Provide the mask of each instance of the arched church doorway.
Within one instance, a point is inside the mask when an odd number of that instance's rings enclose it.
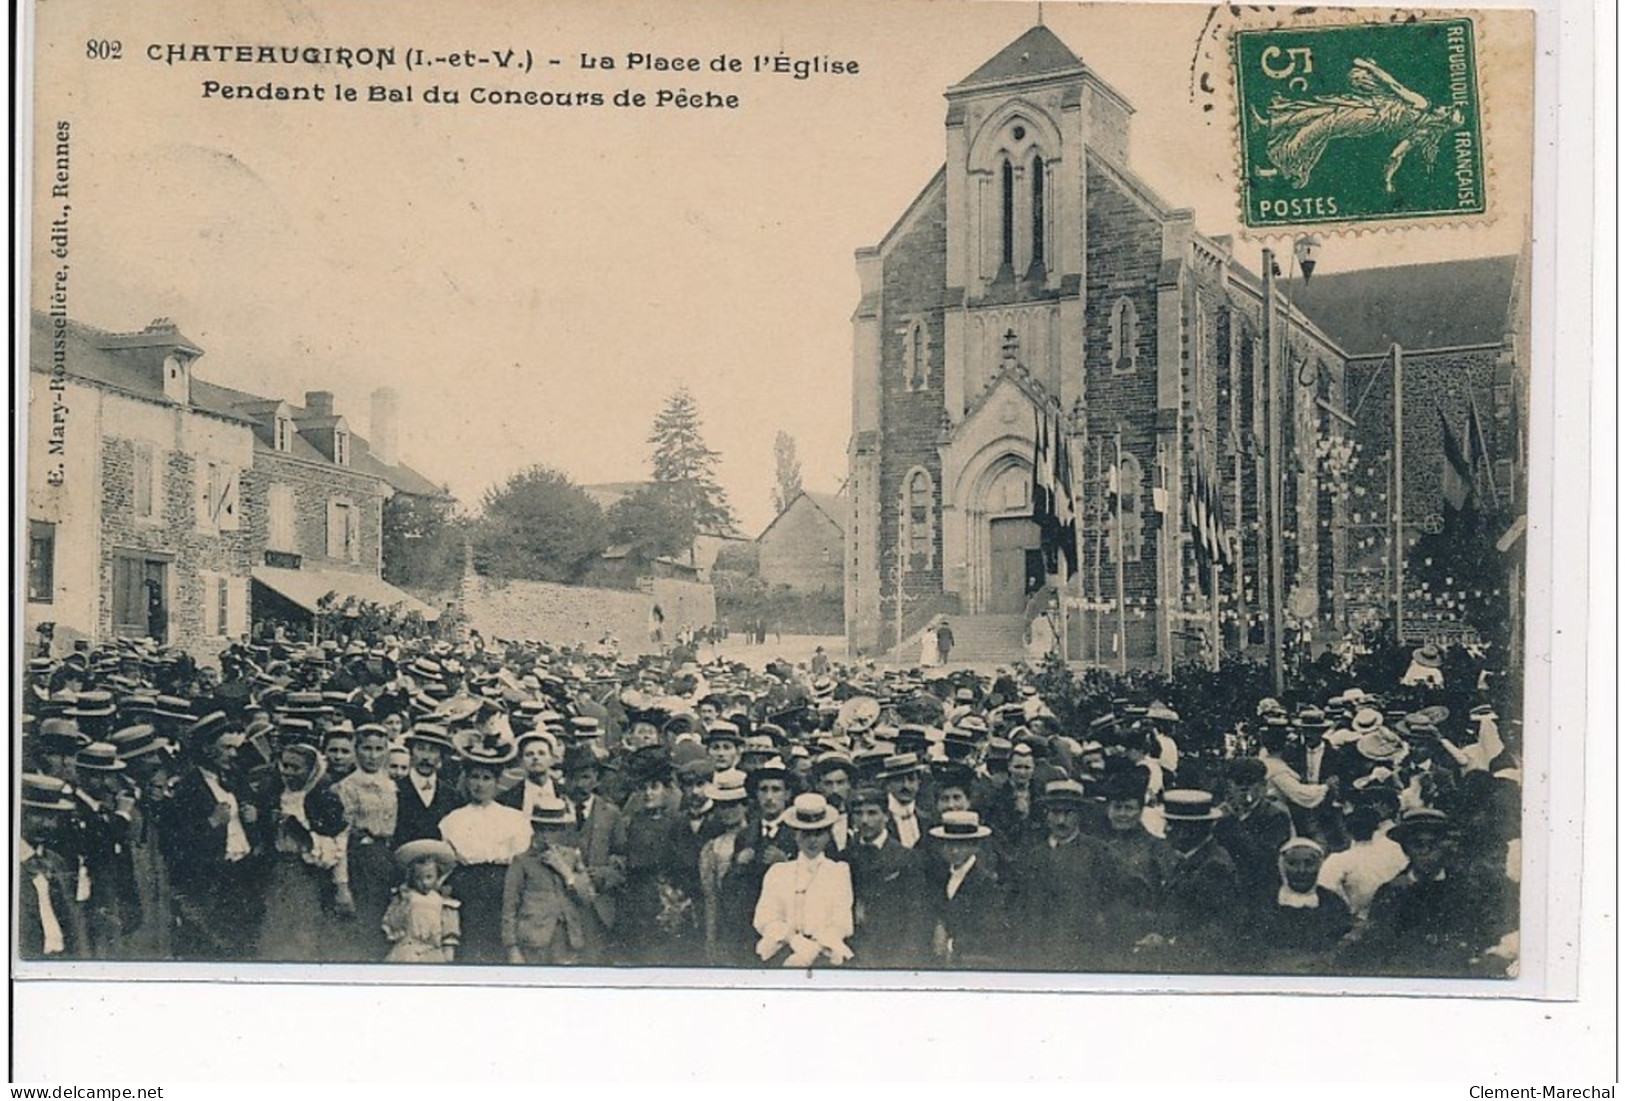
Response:
[[[1045,575],[1039,526],[1028,516],[994,518],[990,522],[990,562],[987,611],[996,614],[1016,614],[1024,611],[1029,596],[1045,584]]]

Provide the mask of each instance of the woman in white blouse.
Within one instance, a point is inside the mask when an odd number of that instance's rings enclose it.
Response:
[[[458,961],[502,963],[507,957],[501,941],[501,917],[504,880],[509,862],[529,848],[533,834],[529,818],[523,811],[495,802],[501,770],[517,755],[512,743],[503,746],[478,744],[463,750],[465,790],[470,801],[442,818],[439,831],[457,854],[458,865],[448,884],[461,905],[461,942]]]
[[[846,942],[854,934],[853,895],[849,865],[825,857],[833,826],[840,815],[821,795],[811,793],[798,796],[780,821],[795,831],[798,851],[796,859],[775,864],[767,870],[753,923],[759,935],[757,954],[762,960],[793,968],[843,964],[853,956]]]

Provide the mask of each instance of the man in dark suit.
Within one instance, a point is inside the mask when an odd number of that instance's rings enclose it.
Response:
[[[933,936],[933,953],[945,967],[964,969],[996,969],[1010,965],[1010,930],[1003,882],[979,858],[982,843],[992,834],[974,811],[954,811],[943,816],[943,820],[927,832],[943,854],[931,879],[930,897],[934,900],[936,921]]]
[[[1281,846],[1293,835],[1293,820],[1286,810],[1267,799],[1267,770],[1263,761],[1255,757],[1243,757],[1226,762],[1226,776],[1228,793],[1225,805],[1226,814],[1214,824],[1214,837],[1233,860],[1240,885],[1250,906],[1274,899],[1279,885],[1278,857]]]
[[[561,797],[555,786],[553,770],[561,755],[559,740],[554,734],[546,730],[538,729],[524,734],[518,740],[518,751],[524,771],[523,780],[498,795],[498,802],[529,814],[538,803],[550,803]]]
[[[194,763],[178,781],[165,813],[166,839],[169,848],[172,888],[179,916],[175,952],[181,959],[240,960],[252,954],[264,908],[260,895],[265,829],[273,816],[258,803],[241,777],[236,763],[245,739],[221,711],[198,720],[186,731],[184,746]]]
[[[410,757],[410,771],[407,777],[397,780],[398,796],[397,824],[393,844],[396,848],[410,841],[441,838],[440,821],[464,802],[441,773],[446,755],[454,749],[443,727],[428,723],[419,723],[406,736]]]
[[[1330,852],[1348,844],[1342,828],[1341,808],[1337,797],[1340,788],[1349,784],[1356,774],[1345,750],[1327,744],[1326,736],[1332,727],[1321,710],[1307,706],[1299,711],[1293,722],[1295,737],[1282,751],[1281,758],[1306,785],[1326,784],[1331,788],[1327,798],[1316,808],[1299,808],[1293,813],[1298,833],[1319,839]]]
[[[1092,806],[1081,782],[1062,779],[1047,783],[1040,801],[1040,811],[1046,826],[1046,836],[1026,847],[1017,858],[1012,889],[1027,963],[1034,968],[1073,971],[1095,970],[1105,958],[1106,914],[1117,893],[1111,888],[1114,864],[1101,841],[1082,830],[1083,816]]]
[[[64,851],[66,839],[73,833],[77,805],[70,786],[58,778],[42,774],[25,774],[22,779],[19,893],[17,897],[19,953],[24,960],[75,958],[83,955],[86,941],[82,912],[76,901],[77,858]]]
[[[924,774],[928,768],[915,753],[900,753],[888,757],[877,778],[885,787],[892,832],[905,848],[915,848],[937,821],[937,815],[920,797]]]
[[[854,962],[861,967],[912,969],[928,965],[931,956],[932,920],[928,907],[926,862],[920,849],[905,849],[890,832],[885,794],[875,787],[858,788],[848,804],[854,832],[848,848],[855,902]]]
[[[597,794],[601,773],[601,765],[593,749],[586,745],[574,745],[566,750],[563,760],[563,785],[574,816],[575,836],[573,843],[581,852],[595,891],[593,906],[606,930],[614,927],[616,893],[624,879],[624,868],[621,861],[610,854],[621,846],[621,816],[619,808]]]

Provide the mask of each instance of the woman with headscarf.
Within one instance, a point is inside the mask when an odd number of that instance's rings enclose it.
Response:
[[[346,856],[347,826],[343,804],[327,777],[325,759],[316,747],[299,741],[284,745],[276,757],[281,787],[272,809],[275,819],[271,842],[271,861],[264,890],[265,912],[257,953],[262,961],[323,961],[341,957],[345,942],[339,921],[354,915],[350,899]]]
[[[1272,974],[1324,974],[1331,955],[1351,929],[1354,922],[1341,896],[1317,883],[1326,855],[1323,845],[1313,838],[1296,836],[1281,845],[1278,854],[1279,887],[1273,900],[1265,906],[1261,921],[1250,925],[1254,935],[1253,951],[1262,970]]]

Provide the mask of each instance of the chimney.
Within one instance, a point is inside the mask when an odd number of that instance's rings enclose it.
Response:
[[[370,447],[372,455],[385,465],[393,466],[398,464],[398,415],[400,398],[398,391],[391,387],[379,387],[372,392],[371,401]]]
[[[315,416],[333,416],[333,408],[334,394],[329,391],[306,391],[305,396],[305,404],[309,413]]]

